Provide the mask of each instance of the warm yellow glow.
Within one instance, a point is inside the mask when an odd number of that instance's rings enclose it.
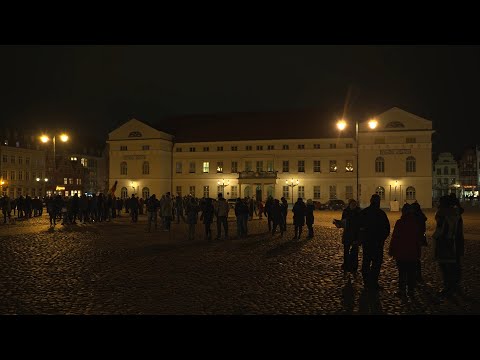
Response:
[[[6,183],[2,180],[0,184],[3,185]]]
[[[368,126],[371,128],[369,129],[375,129],[377,127],[378,123],[376,119],[372,119],[368,122]]]
[[[337,124],[337,128],[341,131],[345,129],[347,125],[346,121],[342,119],[343,120],[338,121]]]
[[[40,181],[40,177],[39,179],[37,176],[36,181]]]
[[[69,138],[68,135],[64,134],[61,134],[60,136],[60,140],[63,142],[67,142]]]
[[[48,182],[48,178],[45,178],[44,181],[47,182]]]
[[[40,138],[41,142],[45,143],[49,141],[50,139],[48,136],[44,135],[40,136]]]

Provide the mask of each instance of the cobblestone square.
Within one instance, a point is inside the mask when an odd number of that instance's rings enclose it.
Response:
[[[282,237],[269,235],[266,219],[249,221],[249,235],[247,239],[236,239],[236,224],[234,216],[229,219],[229,239],[210,242],[204,240],[202,224],[197,224],[195,241],[187,241],[187,225],[173,223],[171,231],[146,231],[146,216],[142,214],[134,225],[126,213],[110,222],[64,226],[58,225],[51,231],[46,216],[0,226],[0,314],[273,314],[299,314],[303,315],[336,314],[480,314],[480,210],[468,207],[464,215],[465,246],[466,250],[463,266],[463,280],[464,296],[441,301],[435,293],[442,287],[438,265],[432,259],[432,246],[423,249],[422,262],[425,283],[418,287],[415,301],[402,302],[393,295],[397,288],[397,270],[394,262],[386,253],[380,276],[380,284],[385,288],[376,295],[364,292],[361,274],[355,277],[349,274],[345,277],[341,267],[343,255],[340,230],[332,226],[332,219],[341,217],[340,211],[315,211],[315,237],[310,240],[305,239],[307,232],[305,228],[300,241],[293,240],[293,229],[290,210],[287,233]],[[434,210],[426,211],[429,240],[434,227]],[[388,213],[392,229],[400,213]],[[216,234],[216,224],[212,224],[213,233]],[[388,251],[389,237],[384,248]]]

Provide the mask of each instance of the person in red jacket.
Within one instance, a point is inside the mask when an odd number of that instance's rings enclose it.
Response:
[[[416,283],[416,274],[417,262],[421,255],[421,245],[424,239],[423,236],[424,233],[421,225],[416,217],[415,208],[406,202],[402,209],[402,215],[395,225],[390,244],[389,253],[396,261],[399,274],[399,290],[395,295],[405,300],[407,294],[406,290],[408,286],[408,296],[412,299],[414,296],[414,291]]]

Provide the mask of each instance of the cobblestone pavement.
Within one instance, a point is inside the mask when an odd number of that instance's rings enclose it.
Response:
[[[146,232],[146,216],[140,216],[138,223],[132,224],[126,214],[110,223],[80,224],[66,227],[59,225],[52,231],[45,216],[0,227],[0,314],[311,314],[480,314],[480,211],[471,209],[465,213],[466,255],[463,263],[465,296],[442,301],[435,296],[441,285],[438,266],[431,258],[431,246],[423,250],[423,264],[425,285],[418,287],[416,301],[403,302],[392,295],[396,290],[397,271],[393,260],[386,254],[379,282],[385,288],[376,295],[365,293],[361,277],[344,276],[340,268],[342,261],[341,231],[332,225],[332,218],[340,218],[340,212],[324,211],[316,212],[315,237],[311,240],[292,241],[293,227],[289,224],[287,234],[272,237],[266,232],[267,224],[265,220],[249,221],[249,238],[207,242],[203,240],[203,225],[197,224],[196,241],[187,241],[187,224],[173,224],[171,232],[158,231]],[[433,212],[427,212],[429,235],[434,230]],[[229,220],[230,235],[236,235],[236,224],[233,217]],[[389,213],[392,229],[399,213]]]

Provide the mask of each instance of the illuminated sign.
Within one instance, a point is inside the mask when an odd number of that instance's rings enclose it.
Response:
[[[56,186],[56,191],[60,191],[65,190],[65,187],[60,186]]]

